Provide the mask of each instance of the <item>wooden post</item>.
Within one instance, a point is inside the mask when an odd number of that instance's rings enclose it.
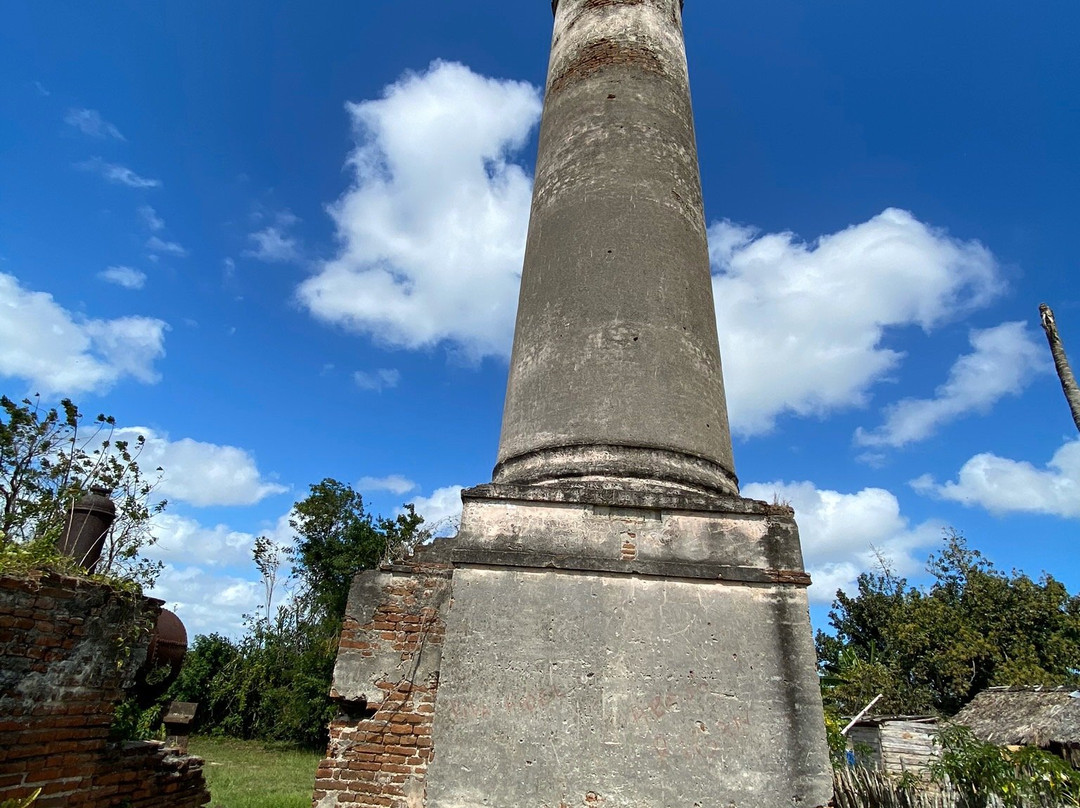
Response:
[[[185,702],[173,701],[170,705],[168,712],[163,720],[166,731],[165,747],[177,750],[178,754],[187,754],[188,742],[190,732],[190,725],[194,719],[198,704]]]
[[[846,736],[852,727],[884,696],[880,693],[872,699],[841,731],[841,736]]]
[[[1046,334],[1057,372],[1076,427],[1080,431],[1080,389],[1070,366],[1061,340],[1058,334],[1055,318],[1053,312],[1047,304],[1043,303],[1039,307],[1041,323]]]

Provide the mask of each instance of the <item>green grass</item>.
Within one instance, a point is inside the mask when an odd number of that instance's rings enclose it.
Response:
[[[321,755],[312,752],[269,749],[261,742],[219,738],[193,737],[190,742],[189,752],[205,759],[204,772],[212,798],[209,808],[310,808],[315,774]]]

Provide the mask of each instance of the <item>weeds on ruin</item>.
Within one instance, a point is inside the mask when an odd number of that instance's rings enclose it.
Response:
[[[42,788],[38,788],[31,794],[23,798],[9,799],[0,802],[0,808],[28,808],[36,802],[41,793]]]
[[[23,543],[0,540],[0,574],[24,577],[47,570],[69,575],[85,575],[83,571],[74,560],[58,552],[53,539],[47,537],[39,537]]]
[[[1080,806],[1080,773],[1060,757],[1034,747],[1008,748],[979,740],[965,727],[958,725],[944,725],[935,739],[941,753],[921,777],[910,771],[896,775],[863,765],[838,767],[834,773],[834,802],[837,808],[1064,808]]]
[[[116,426],[114,418],[101,414],[88,423],[71,399],[63,399],[58,407],[46,408],[37,396],[16,401],[0,395],[0,572],[25,575],[37,570],[51,570],[66,574],[83,575],[77,563],[60,555],[55,548],[73,504],[94,486],[109,490],[118,513],[108,532],[95,578],[119,585],[151,586],[162,566],[140,557],[140,550],[156,541],[151,530],[152,518],[165,509],[167,502],[154,495],[164,473],[159,467],[147,476],[137,463],[146,443],[142,435],[131,441],[114,439]]]

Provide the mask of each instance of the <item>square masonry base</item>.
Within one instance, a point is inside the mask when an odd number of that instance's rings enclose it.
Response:
[[[828,803],[832,787],[798,540],[790,510],[736,498],[689,502],[683,497],[631,497],[612,503],[608,492],[545,493],[532,489],[487,486],[466,492],[461,531],[441,552],[450,559],[447,591],[437,597],[442,644],[421,663],[403,665],[437,682],[429,760],[413,804],[433,808],[730,808],[814,807]],[[339,659],[335,680],[356,693],[373,677]],[[389,675],[385,664],[374,679]]]

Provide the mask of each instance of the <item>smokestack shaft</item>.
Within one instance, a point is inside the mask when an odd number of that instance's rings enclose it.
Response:
[[[575,477],[639,481],[737,495],[718,343],[679,0],[557,0],[530,223],[495,482],[542,484]]]

